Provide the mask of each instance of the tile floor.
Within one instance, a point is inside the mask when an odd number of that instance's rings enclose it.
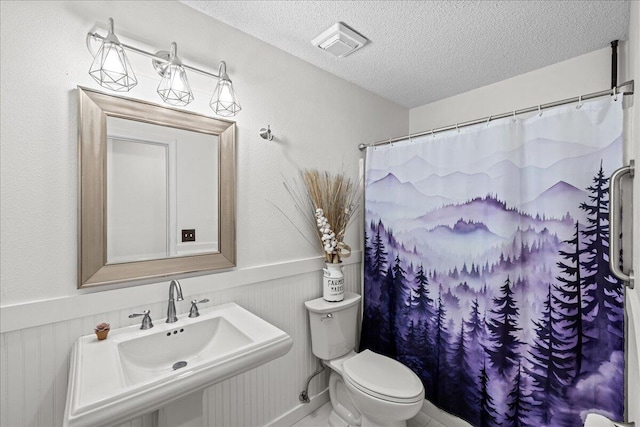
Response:
[[[456,417],[441,411],[431,404],[425,401],[422,411],[407,422],[407,427],[470,427],[470,425]],[[331,410],[331,404],[327,403],[295,424],[291,427],[327,427],[329,417]],[[437,414],[438,420],[434,419],[426,413]]]

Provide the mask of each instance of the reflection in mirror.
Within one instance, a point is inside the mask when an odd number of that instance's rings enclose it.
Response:
[[[107,117],[107,264],[156,259],[218,251],[218,136],[114,117]],[[182,230],[192,230],[193,238],[183,238]]]
[[[122,97],[109,95],[86,88],[78,88],[79,130],[78,137],[79,157],[78,286],[82,287],[130,282],[145,283],[158,279],[174,278],[231,268],[236,265],[235,216],[235,123],[198,114]]]

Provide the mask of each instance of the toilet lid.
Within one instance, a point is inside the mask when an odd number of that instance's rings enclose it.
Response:
[[[343,367],[344,378],[355,387],[363,392],[389,401],[406,403],[418,401],[424,399],[424,388],[418,376],[411,370],[400,362],[385,356],[380,355],[369,350],[365,350],[344,362]]]

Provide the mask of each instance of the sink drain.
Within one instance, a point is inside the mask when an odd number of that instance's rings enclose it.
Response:
[[[173,364],[173,370],[176,370],[184,367],[187,366],[187,362],[185,361],[180,361]]]

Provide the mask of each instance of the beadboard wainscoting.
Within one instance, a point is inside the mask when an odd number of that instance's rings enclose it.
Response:
[[[180,314],[188,312],[190,299],[210,298],[211,302],[204,307],[233,301],[287,332],[293,338],[293,347],[287,355],[208,388],[204,395],[204,418],[207,426],[255,426],[292,424],[317,408],[318,404],[301,405],[297,397],[305,386],[308,376],[318,369],[318,362],[311,352],[308,318],[303,302],[322,295],[322,273],[318,269],[306,272],[209,292],[188,295],[189,287],[183,284],[184,300],[178,304]],[[78,337],[93,333],[94,324],[104,321],[111,323],[113,329],[137,323],[140,319],[129,319],[127,315],[136,310],[150,309],[156,322],[162,322],[166,307],[166,300],[142,306],[132,307],[13,330],[0,334],[0,425],[4,427],[49,426],[62,426],[67,387],[68,369],[70,348]],[[359,293],[361,280],[361,263],[354,260],[344,266],[345,290]],[[317,403],[322,404],[327,398],[325,390],[328,384],[326,373],[311,381],[309,396],[319,396]],[[124,425],[146,427],[155,425],[155,414],[148,414]],[[21,309],[13,308],[12,316],[19,315]],[[283,271],[296,271],[284,265]],[[26,307],[25,314],[34,309]]]

